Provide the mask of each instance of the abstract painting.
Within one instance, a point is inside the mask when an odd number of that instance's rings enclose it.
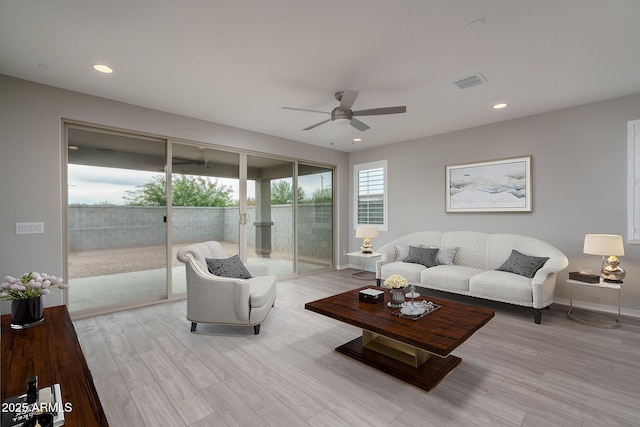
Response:
[[[450,166],[446,166],[446,175],[445,179],[446,189],[446,212],[532,212],[531,195],[531,156],[521,157]]]

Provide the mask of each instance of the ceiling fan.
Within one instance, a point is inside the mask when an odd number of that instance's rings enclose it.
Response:
[[[330,114],[331,118],[327,119],[303,129],[304,130],[310,130],[318,126],[331,121],[337,124],[348,124],[361,131],[365,131],[371,127],[354,117],[359,116],[364,116],[381,115],[402,113],[406,113],[406,106],[401,106],[377,108],[364,110],[352,111],[351,109],[358,95],[357,91],[346,89],[335,93],[335,97],[341,104],[330,112],[289,107],[282,107],[282,109]]]

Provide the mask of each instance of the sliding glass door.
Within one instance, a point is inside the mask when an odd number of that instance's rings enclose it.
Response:
[[[297,273],[304,273],[327,268],[333,266],[333,168],[317,166],[303,163],[299,163],[298,168],[298,209],[297,240],[298,244]]]
[[[65,127],[68,150],[66,174],[68,187],[67,226],[67,278],[70,284],[69,309],[74,315],[106,311],[180,296],[186,293],[184,265],[176,260],[177,251],[185,245],[210,240],[219,241],[223,246],[224,256],[240,255],[244,261],[255,261],[268,264],[269,273],[281,277],[333,267],[333,168],[293,160],[246,153],[200,144],[172,141],[70,124]]]
[[[269,273],[281,276],[287,276],[295,273],[294,252],[295,245],[294,220],[294,200],[297,193],[294,189],[294,162],[290,161],[253,155],[247,155],[247,206],[243,220],[247,238],[246,255],[247,260],[267,262],[269,266]]]
[[[179,248],[192,243],[213,240],[220,242],[223,247],[225,257],[240,254],[240,203],[239,154],[220,150],[176,143],[172,143],[171,216],[172,264],[172,294],[177,295],[186,293],[184,265],[176,260],[176,254]]]
[[[68,196],[67,219],[68,264],[66,277],[71,287],[69,294],[69,310],[75,313],[92,312],[166,298],[167,292],[166,268],[167,264],[166,195],[165,167],[166,147],[165,141],[79,127],[67,127],[68,155],[67,170]]]
[[[252,220],[247,222],[247,257],[269,263],[270,273],[283,276],[333,267],[333,168],[324,167],[261,156],[249,155],[247,159],[247,211]]]

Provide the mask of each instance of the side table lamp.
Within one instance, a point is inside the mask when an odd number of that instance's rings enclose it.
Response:
[[[373,225],[368,225],[364,226],[358,226],[356,229],[356,238],[364,238],[363,243],[361,246],[361,252],[367,254],[371,254],[373,251],[373,246],[371,242],[371,238],[377,238],[379,235],[377,226]]]
[[[601,277],[605,282],[618,283],[622,283],[627,273],[619,266],[620,262],[616,256],[624,256],[624,250],[622,236],[618,235],[598,234],[586,234],[585,237],[583,250],[584,254],[601,255],[602,259]]]

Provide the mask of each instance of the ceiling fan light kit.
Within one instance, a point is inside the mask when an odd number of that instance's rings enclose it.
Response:
[[[331,118],[322,121],[302,129],[305,130],[310,130],[318,126],[331,121],[336,124],[341,125],[349,124],[353,127],[361,131],[366,131],[370,127],[363,122],[353,117],[356,116],[364,116],[406,113],[406,106],[386,107],[355,111],[351,109],[358,95],[358,91],[346,90],[334,93],[336,100],[340,101],[340,105],[332,110],[331,113],[321,111],[289,107],[281,107],[284,109],[327,114],[331,114]]]

